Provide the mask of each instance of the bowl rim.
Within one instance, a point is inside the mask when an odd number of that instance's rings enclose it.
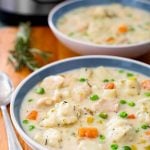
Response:
[[[79,44],[85,46],[100,48],[106,48],[105,50],[105,51],[109,50],[107,48],[111,48],[115,49],[115,51],[119,50],[120,52],[121,48],[133,48],[137,46],[141,46],[146,44],[150,44],[150,40],[143,41],[136,43],[129,44],[119,45],[113,45],[101,44],[97,44],[83,41],[68,37],[67,35],[58,30],[58,29],[54,23],[53,21],[53,17],[57,11],[61,9],[65,6],[69,5],[73,3],[79,2],[81,1],[81,2],[84,0],[74,0],[72,1],[66,1],[62,2],[54,7],[49,13],[48,16],[48,24],[49,26],[56,35],[58,35],[64,39],[70,42],[74,42],[75,44]],[[110,5],[108,4],[107,4],[105,5]],[[138,0],[137,2],[139,2]],[[131,5],[130,7],[132,7]],[[63,16],[62,14],[61,16]]]
[[[103,58],[109,59],[125,61],[127,62],[134,63],[141,66],[141,67],[145,67],[149,69],[150,69],[150,65],[139,61],[128,58],[116,56],[104,55],[89,55],[85,56],[80,56],[68,58],[62,60],[56,61],[52,63],[48,64],[45,66],[32,73],[25,78],[25,79],[21,81],[17,87],[12,95],[10,105],[10,112],[12,121],[14,126],[19,134],[30,147],[30,144],[35,147],[41,150],[47,150],[47,148],[46,148],[37,142],[33,140],[30,136],[28,136],[20,125],[19,125],[14,113],[15,105],[14,105],[16,97],[16,96],[19,92],[20,88],[31,78],[35,75],[41,72],[47,68],[57,65],[58,65],[64,62],[68,62],[74,60],[87,59],[92,58],[105,59]],[[71,68],[70,70],[72,70]]]

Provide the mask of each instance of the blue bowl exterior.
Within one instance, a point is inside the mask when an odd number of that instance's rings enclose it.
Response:
[[[127,6],[129,6],[142,9],[150,12],[150,4],[143,3],[139,1],[131,0],[75,0],[71,1],[72,2],[65,4],[67,5],[62,5],[62,7],[61,7],[53,14],[52,19],[53,20],[51,20],[54,25],[56,25],[57,21],[61,16],[70,11],[79,7],[86,6],[99,5],[103,5],[108,4],[117,3]]]
[[[84,57],[81,59],[75,59],[67,61],[62,62],[51,66],[51,65],[45,68],[44,68],[37,73],[36,73],[27,80],[19,90],[19,91],[16,95],[15,99],[13,113],[14,111],[15,117],[16,119],[20,126],[21,126],[20,119],[20,108],[22,101],[29,90],[32,88],[39,82],[44,78],[48,76],[57,74],[71,70],[83,67],[93,67],[102,66],[113,67],[122,68],[130,70],[141,73],[147,76],[150,76],[150,67],[144,67],[140,65],[133,62],[127,61],[121,59],[105,58],[84,58]]]

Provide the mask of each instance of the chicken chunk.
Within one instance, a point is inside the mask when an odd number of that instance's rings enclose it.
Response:
[[[73,100],[78,101],[82,101],[86,99],[91,93],[92,91],[90,86],[86,83],[81,83],[83,84],[76,84],[73,88],[72,92],[72,96]]]
[[[92,109],[93,111],[97,111],[112,112],[117,112],[119,107],[118,100],[116,99],[102,99],[98,101],[93,104]]]
[[[130,96],[134,96],[139,94],[140,92],[140,85],[136,79],[135,80],[129,79],[125,80],[120,80],[117,84],[117,90],[119,91],[118,94],[123,97]]]

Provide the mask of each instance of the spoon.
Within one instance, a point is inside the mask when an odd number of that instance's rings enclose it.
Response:
[[[2,112],[2,114],[4,119],[5,125],[8,141],[8,149],[11,150],[23,150],[18,140],[17,139],[15,132],[13,127],[8,113],[6,105],[7,106],[9,104],[11,95],[13,91],[13,86],[11,81],[8,76],[8,75],[3,72],[0,72],[0,105]]]

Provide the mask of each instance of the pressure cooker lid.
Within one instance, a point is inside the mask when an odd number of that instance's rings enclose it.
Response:
[[[58,3],[63,1],[65,0],[34,0],[35,2],[40,3]]]

